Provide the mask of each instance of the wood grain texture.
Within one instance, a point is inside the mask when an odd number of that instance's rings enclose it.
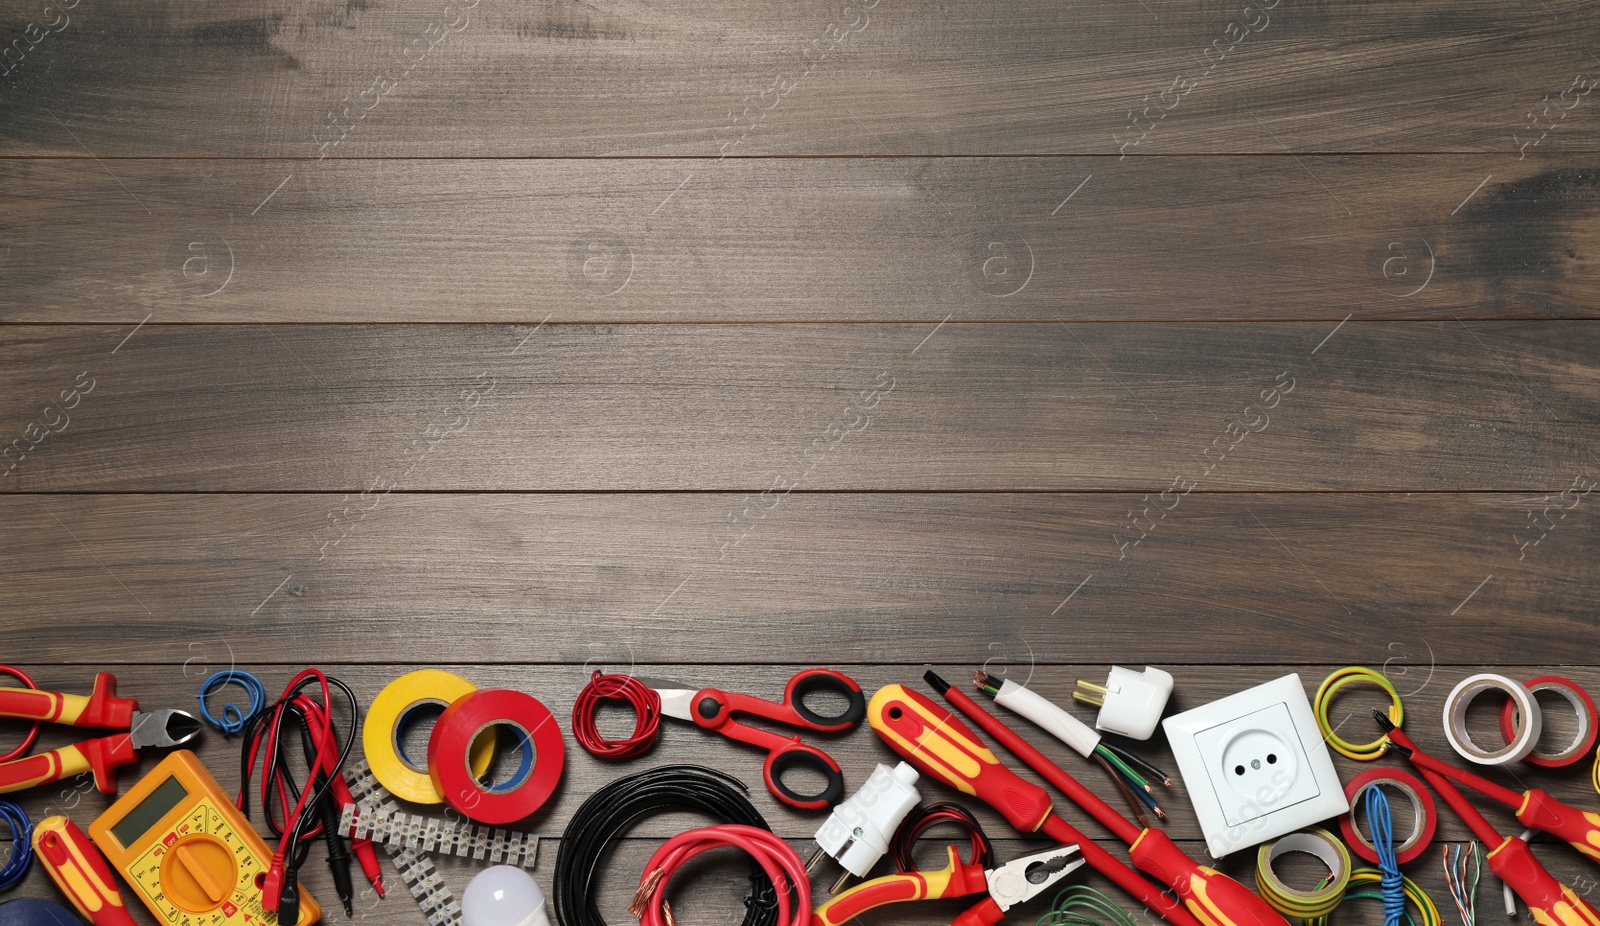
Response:
[[[279,326],[11,327],[0,358],[9,370],[6,491],[516,490],[1125,490],[1159,492],[1184,479],[1206,490],[1438,490],[1561,491],[1590,465],[1592,427],[1600,417],[1594,326],[1588,322],[1449,322],[1170,325],[396,326]]]
[[[174,641],[228,626],[229,645],[240,660],[277,660],[290,652],[307,661],[496,661],[580,664],[592,658],[734,663],[982,660],[999,652],[1046,661],[1274,663],[1308,661],[1383,662],[1390,644],[1433,647],[1440,662],[1588,663],[1598,610],[1593,494],[1564,515],[1540,496],[1432,494],[1190,494],[1135,547],[1127,513],[1143,502],[1129,495],[790,494],[746,532],[741,495],[388,495],[364,515],[354,495],[0,497],[8,604],[7,659],[88,664],[174,660]],[[1529,508],[1551,527],[1537,544]],[[340,524],[333,516],[348,506],[357,510]]]
[[[943,5],[925,0],[775,2],[590,5],[561,0],[533,4],[376,2],[157,3],[118,0],[51,13],[41,4],[12,4],[0,33],[12,49],[4,82],[2,154],[209,156],[491,156],[953,154],[1277,153],[1283,151],[1494,151],[1514,157],[1530,137],[1528,111],[1554,105],[1542,149],[1596,150],[1600,135],[1591,97],[1558,96],[1596,68],[1583,40],[1596,25],[1593,8],[1563,0],[1533,10],[1493,2],[1330,5],[1316,3],[1148,0],[1144,6],[1033,3],[996,10]]]
[[[1181,710],[1294,671],[1309,689],[1339,664],[1380,666],[1405,693],[1408,731],[1443,754],[1442,699],[1470,671],[1554,672],[1600,687],[1592,646],[1600,596],[1598,497],[1600,117],[1599,11],[1571,0],[1327,4],[1302,0],[977,5],[915,0],[694,0],[675,4],[454,0],[32,0],[0,8],[0,587],[0,660],[24,664],[45,686],[81,692],[108,666],[146,706],[189,706],[206,673],[238,664],[277,686],[301,665],[327,665],[369,698],[409,667],[443,663],[478,683],[533,692],[562,718],[596,666],[774,696],[800,666],[838,665],[870,688],[987,666],[1066,704],[1072,683],[1116,664],[1170,667]],[[529,825],[546,837],[538,878],[548,888],[559,834],[582,799],[625,769],[695,760],[759,781],[753,752],[670,722],[648,761],[606,766],[569,743],[567,783]],[[649,850],[693,819],[655,820],[619,847],[600,898],[616,923]],[[685,923],[742,916],[743,878],[717,864],[676,906]],[[1597,799],[1582,767],[1490,772],[1591,808]],[[826,743],[854,786],[891,753],[861,729]],[[34,816],[57,807],[86,825],[110,800],[72,785],[23,795]],[[357,898],[362,926],[423,922],[391,874],[391,899]],[[759,785],[752,800],[805,855],[819,818],[781,808]],[[1592,900],[1600,878],[1566,846],[1540,845],[1539,855]],[[1172,835],[1200,856],[1205,849],[1182,784],[1164,796]],[[200,753],[226,786],[237,783],[237,743],[209,734]],[[897,924],[945,923],[964,905],[920,904],[892,911]],[[1364,739],[1367,692],[1340,700],[1334,723]],[[1033,849],[980,808],[1006,859]],[[1112,792],[1096,770],[1034,737],[1097,791]],[[1442,902],[1437,850],[1409,872]],[[304,876],[338,923],[325,868],[313,860]],[[1249,883],[1251,854],[1240,852],[1221,867]],[[475,866],[440,862],[458,892]],[[37,871],[16,896],[55,896]],[[1141,750],[1170,765],[1160,737]],[[1468,837],[1447,815],[1442,840]],[[1494,882],[1478,898],[1497,917]]]
[[[694,160],[117,161],[112,169],[85,160],[0,160],[0,186],[10,190],[0,261],[0,321],[124,323],[152,314],[157,323],[468,321],[481,322],[824,321],[1068,319],[1118,321],[1154,320],[1511,317],[1594,317],[1600,286],[1593,269],[1600,226],[1594,169],[1536,152],[1522,161],[1503,156],[1146,158],[730,160],[708,167]]]

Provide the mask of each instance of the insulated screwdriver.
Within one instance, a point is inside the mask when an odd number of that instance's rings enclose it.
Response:
[[[1402,732],[1398,741],[1391,729],[1390,740],[1399,743],[1401,750],[1419,770],[1429,770],[1479,792],[1513,809],[1517,820],[1526,827],[1559,837],[1593,860],[1600,861],[1600,814],[1580,810],[1557,799],[1542,789],[1535,788],[1518,793],[1473,773],[1458,768],[1422,751]],[[1383,723],[1393,725],[1385,716]]]
[[[1005,765],[957,718],[927,697],[897,684],[880,688],[869,702],[867,715],[870,726],[897,753],[929,775],[988,804],[1022,833],[1040,832],[1062,844],[1077,844],[1085,862],[1175,926],[1226,926],[1226,919],[1198,919],[1185,907],[1054,813],[1051,798],[1043,788],[1021,778]]]
[[[1561,883],[1542,866],[1527,843],[1518,837],[1502,837],[1456,787],[1439,766],[1450,767],[1421,753],[1412,741],[1380,712],[1373,711],[1375,718],[1388,731],[1389,747],[1408,757],[1428,782],[1463,820],[1484,845],[1496,845],[1486,856],[1490,870],[1523,899],[1536,923],[1542,926],[1600,926],[1600,914],[1569,887]]]
[[[970,719],[1118,837],[1129,844],[1129,856],[1135,866],[1171,887],[1199,919],[1212,926],[1287,926],[1283,917],[1255,893],[1231,878],[1190,858],[1161,830],[1137,827],[959,689],[953,687],[931,670],[924,675],[930,685]]]

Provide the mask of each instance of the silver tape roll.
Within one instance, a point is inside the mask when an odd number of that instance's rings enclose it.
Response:
[[[1443,717],[1445,733],[1451,745],[1460,756],[1474,763],[1484,765],[1502,765],[1523,759],[1533,751],[1542,729],[1542,716],[1537,702],[1525,686],[1509,677],[1483,672],[1466,678],[1453,689],[1445,703]],[[1469,705],[1479,696],[1492,691],[1508,695],[1516,707],[1515,716],[1516,727],[1509,743],[1497,744],[1491,749],[1485,749],[1472,740],[1465,724]]]

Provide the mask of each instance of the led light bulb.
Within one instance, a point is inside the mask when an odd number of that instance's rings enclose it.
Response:
[[[461,921],[464,926],[551,926],[543,893],[531,875],[519,868],[506,864],[485,869],[475,876],[466,889],[461,902]]]

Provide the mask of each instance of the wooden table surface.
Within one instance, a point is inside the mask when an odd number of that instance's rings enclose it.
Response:
[[[6,603],[0,654],[51,688],[86,692],[99,669],[147,706],[188,707],[209,672],[237,665],[278,689],[299,666],[325,666],[368,700],[392,677],[422,664],[535,694],[564,720],[591,670],[636,671],[774,697],[797,667],[834,665],[869,687],[985,665],[1060,699],[1110,664],[1168,666],[1184,708],[1296,671],[1308,689],[1344,663],[1381,667],[1404,692],[1413,735],[1442,750],[1441,704],[1455,682],[1482,667],[1524,677],[1555,671],[1600,686],[1592,642],[1600,608],[1597,307],[1600,303],[1600,10],[1574,0],[1334,3],[1293,0],[955,4],[926,0],[542,1],[458,0],[6,0],[0,9],[0,583]],[[619,768],[570,747],[563,789],[529,824],[547,840],[535,874],[548,891],[560,831],[585,795],[620,773],[672,760],[706,762],[745,778],[774,828],[806,852],[820,818],[779,807],[760,786],[758,754],[672,723],[652,757]],[[685,923],[739,922],[744,881],[718,868],[683,893]],[[606,873],[608,917],[617,924],[647,852],[689,817],[639,829]],[[110,799],[73,782],[25,794],[25,807],[90,822]],[[1496,772],[1595,807],[1586,766]],[[829,744],[854,788],[889,752],[861,729]],[[424,922],[400,890],[356,900],[369,923]],[[1205,849],[1181,784],[1165,797],[1172,835],[1199,856]],[[199,751],[225,784],[237,783],[238,744],[211,730]],[[1540,849],[1558,875],[1590,891],[1598,873],[1568,848]],[[342,922],[318,851],[305,870],[332,923]],[[1433,852],[1412,871],[1454,922]],[[892,922],[946,923],[959,904],[896,909]],[[1337,712],[1365,737],[1367,697],[1352,694]],[[1005,858],[1029,846],[985,810]],[[14,896],[55,896],[37,868]],[[1481,915],[1498,920],[1498,886],[1485,878]],[[474,866],[440,862],[458,892]],[[1247,880],[1253,861],[1242,852],[1223,867]],[[1447,818],[1440,839],[1470,838]]]

